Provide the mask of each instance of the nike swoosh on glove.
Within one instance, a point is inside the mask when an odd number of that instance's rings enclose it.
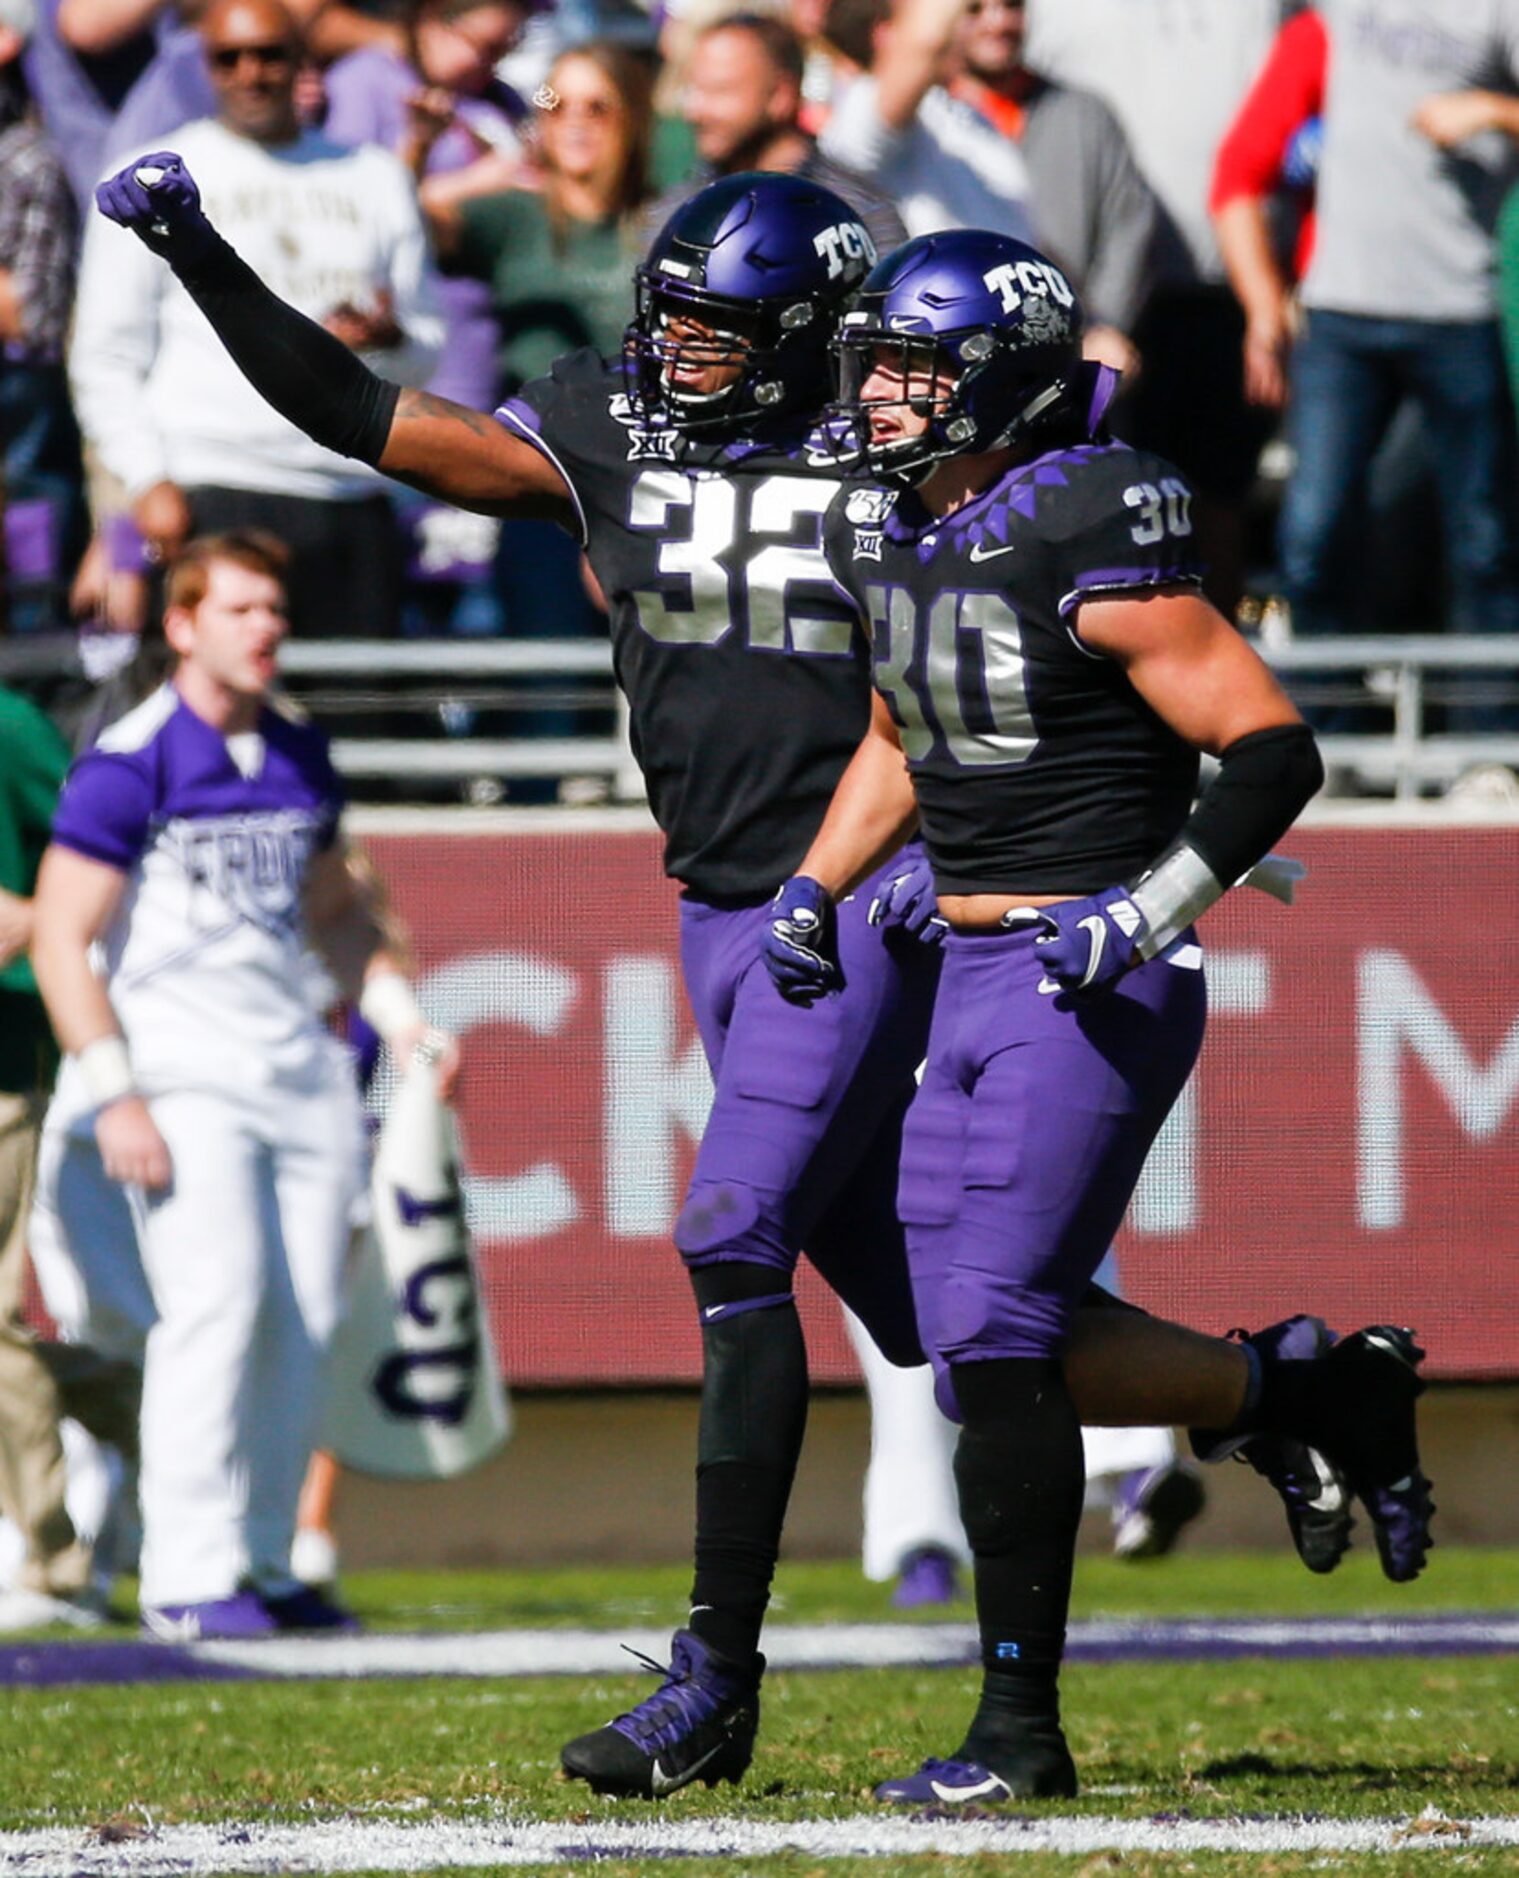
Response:
[[[198,188],[179,155],[161,150],[136,159],[98,186],[94,195],[101,214],[136,234],[150,249],[177,264],[193,261],[216,239],[214,229],[202,211]]]
[[[1105,991],[1141,962],[1138,946],[1147,930],[1144,918],[1124,887],[1112,887],[1092,896],[1037,909],[1037,922],[1043,929],[1034,941],[1046,976],[1038,988],[1041,993]]]
[[[938,910],[932,871],[925,855],[918,855],[881,887],[868,909],[868,924],[884,929],[901,928],[914,938],[928,945],[941,945],[949,927]]]
[[[844,977],[838,956],[836,914],[832,898],[817,880],[799,875],[786,882],[773,898],[770,928],[762,946],[763,962],[782,997],[795,1004],[808,1007],[826,994],[843,989]]]

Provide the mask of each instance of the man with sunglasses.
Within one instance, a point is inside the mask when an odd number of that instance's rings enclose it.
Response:
[[[615,662],[670,874],[682,883],[681,934],[685,983],[714,1076],[715,1099],[674,1239],[691,1275],[704,1349],[692,1607],[661,1688],[633,1709],[565,1746],[564,1769],[604,1793],[658,1799],[694,1781],[739,1780],[753,1755],[764,1661],[757,1648],[807,1412],[807,1366],[791,1285],[802,1248],[894,1363],[922,1361],[896,1207],[897,1150],[937,982],[934,907],[919,853],[889,857],[838,914],[843,992],[806,1012],[779,995],[761,964],[776,891],[802,856],[869,714],[867,658],[856,607],[827,571],[820,531],[841,470],[815,419],[827,396],[829,338],[874,254],[863,224],[839,197],[791,175],[747,173],[710,184],[666,224],[637,274],[638,306],[621,361],[573,353],[491,416],[385,383],[268,291],[212,226],[179,156],[146,155],[100,188],[100,209],[165,257],[253,385],[315,438],[432,494],[485,513],[553,517],[582,540],[608,601]],[[1179,1422],[1225,1428],[1256,1445],[1252,1410],[1281,1339],[1226,1343],[1158,1322],[1098,1294],[1079,1315],[1068,1353],[1069,1386],[1090,1423]]]
[[[105,470],[120,481],[140,532],[167,558],[189,535],[255,525],[277,534],[293,551],[291,587],[296,629],[348,636],[384,635],[394,629],[399,583],[399,552],[391,506],[374,471],[317,447],[249,390],[186,295],[137,243],[97,216],[86,233],[70,371],[79,419]],[[430,374],[442,336],[412,184],[395,157],[374,147],[346,149],[301,126],[294,92],[303,45],[282,0],[215,0],[201,24],[218,110],[178,133],[219,216],[265,280],[391,380],[416,384]]]

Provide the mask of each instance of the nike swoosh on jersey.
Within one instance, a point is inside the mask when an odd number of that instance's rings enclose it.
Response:
[[[1009,1791],[1005,1783],[996,1775],[989,1775],[984,1781],[972,1788],[958,1788],[947,1786],[936,1780],[930,1782],[933,1791],[940,1800],[952,1803],[962,1803],[995,1794],[1007,1795]]]
[[[974,565],[1013,552],[1016,544],[1010,543],[985,551],[985,544],[978,542],[971,548],[968,558]]]

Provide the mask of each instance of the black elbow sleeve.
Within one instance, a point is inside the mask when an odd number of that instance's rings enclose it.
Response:
[[[1201,798],[1182,835],[1224,887],[1237,881],[1273,847],[1323,784],[1324,769],[1314,736],[1305,724],[1275,726],[1241,737],[1221,752],[1219,772]]]
[[[399,389],[371,371],[345,344],[277,297],[226,242],[218,237],[191,265],[175,271],[246,378],[274,409],[316,442],[343,455],[375,466],[385,448],[399,396]]]

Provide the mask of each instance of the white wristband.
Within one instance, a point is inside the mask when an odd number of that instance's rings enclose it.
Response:
[[[77,1054],[79,1070],[94,1106],[101,1107],[137,1093],[126,1042],[120,1035],[110,1034],[99,1038],[84,1046]]]
[[[358,1005],[359,1013],[387,1043],[404,1031],[421,1027],[425,1020],[408,981],[399,972],[383,971],[368,978],[363,987]]]

